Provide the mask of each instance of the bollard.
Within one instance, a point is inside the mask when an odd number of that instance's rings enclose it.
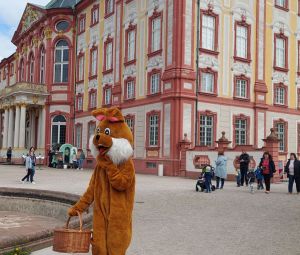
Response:
[[[163,176],[163,164],[159,164],[158,167],[158,176]]]

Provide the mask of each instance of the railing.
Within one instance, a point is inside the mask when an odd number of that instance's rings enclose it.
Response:
[[[0,91],[0,97],[5,97],[9,96],[13,94],[22,93],[44,94],[48,94],[46,85],[36,84],[24,82],[19,82],[11,86],[7,87]]]

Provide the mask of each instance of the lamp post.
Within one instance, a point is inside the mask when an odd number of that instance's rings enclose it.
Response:
[[[200,44],[199,40],[200,36],[200,0],[197,0],[197,26],[196,51],[196,98],[195,117],[195,147],[198,143],[198,129],[199,125],[198,110],[198,102],[199,84],[199,50]]]

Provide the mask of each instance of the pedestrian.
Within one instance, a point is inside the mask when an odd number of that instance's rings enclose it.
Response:
[[[297,158],[295,153],[291,153],[290,156],[290,157],[286,165],[284,170],[287,175],[289,180],[288,189],[289,194],[292,194],[293,192],[293,185],[295,181],[296,185],[297,194],[299,194],[300,190],[300,162]]]
[[[33,179],[34,173],[33,174],[34,162],[34,150],[32,146],[29,151],[29,153],[26,157],[26,161],[25,165],[27,172],[27,174],[22,178],[21,183],[24,183],[25,179],[28,181],[29,181],[29,178],[32,184],[36,184],[35,183]]]
[[[202,173],[204,175],[205,181],[205,187],[206,191],[204,192],[209,193],[211,193],[211,187],[212,171],[211,166],[208,165],[203,168]]]
[[[243,149],[242,152],[242,153],[239,158],[240,165],[241,177],[241,186],[244,186],[244,181],[246,184],[247,187],[248,185],[248,179],[247,175],[249,168],[250,157],[249,156]]]
[[[54,153],[52,147],[50,150],[49,148],[48,157],[48,167],[53,167],[52,163],[53,155]]]
[[[258,168],[255,171],[255,177],[257,181],[257,190],[261,190],[259,189],[263,190],[264,189],[263,180],[263,176],[262,169],[260,167],[256,167]]]
[[[32,147],[30,147],[29,152],[30,158],[31,156],[32,164],[32,181],[30,182],[33,182],[34,185],[35,183],[34,181],[33,178],[35,174],[36,162],[37,162],[35,154],[35,149],[32,145]]]
[[[7,150],[7,162],[10,163],[11,163],[12,153],[12,149],[10,146]]]
[[[235,173],[236,179],[237,187],[240,187],[241,183],[241,176],[240,169],[235,169]]]
[[[78,166],[79,170],[83,170],[83,164],[85,157],[85,155],[82,149],[78,150],[80,151],[80,154],[78,162]]]
[[[73,149],[72,158],[72,165],[73,169],[77,169],[78,167],[78,163],[77,154],[75,149]]]
[[[216,161],[215,160],[216,166],[216,174],[215,172],[216,178],[216,189],[223,189],[225,180],[227,177],[227,159],[224,155],[224,152],[220,151],[219,153],[218,151],[218,157]],[[221,181],[221,185],[220,187],[220,183]]]
[[[265,193],[268,194],[270,193],[270,182],[273,175],[276,171],[274,162],[269,152],[264,152],[263,157],[262,157],[260,162],[259,167],[262,168],[262,171],[265,183],[266,189],[265,188]]]

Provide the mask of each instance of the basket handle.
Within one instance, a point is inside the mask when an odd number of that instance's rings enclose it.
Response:
[[[80,232],[82,232],[83,225],[82,220],[82,216],[80,212],[76,210],[77,214],[79,218],[80,224]],[[69,223],[72,216],[69,216],[68,220],[67,220],[65,228],[68,229],[69,227]]]

